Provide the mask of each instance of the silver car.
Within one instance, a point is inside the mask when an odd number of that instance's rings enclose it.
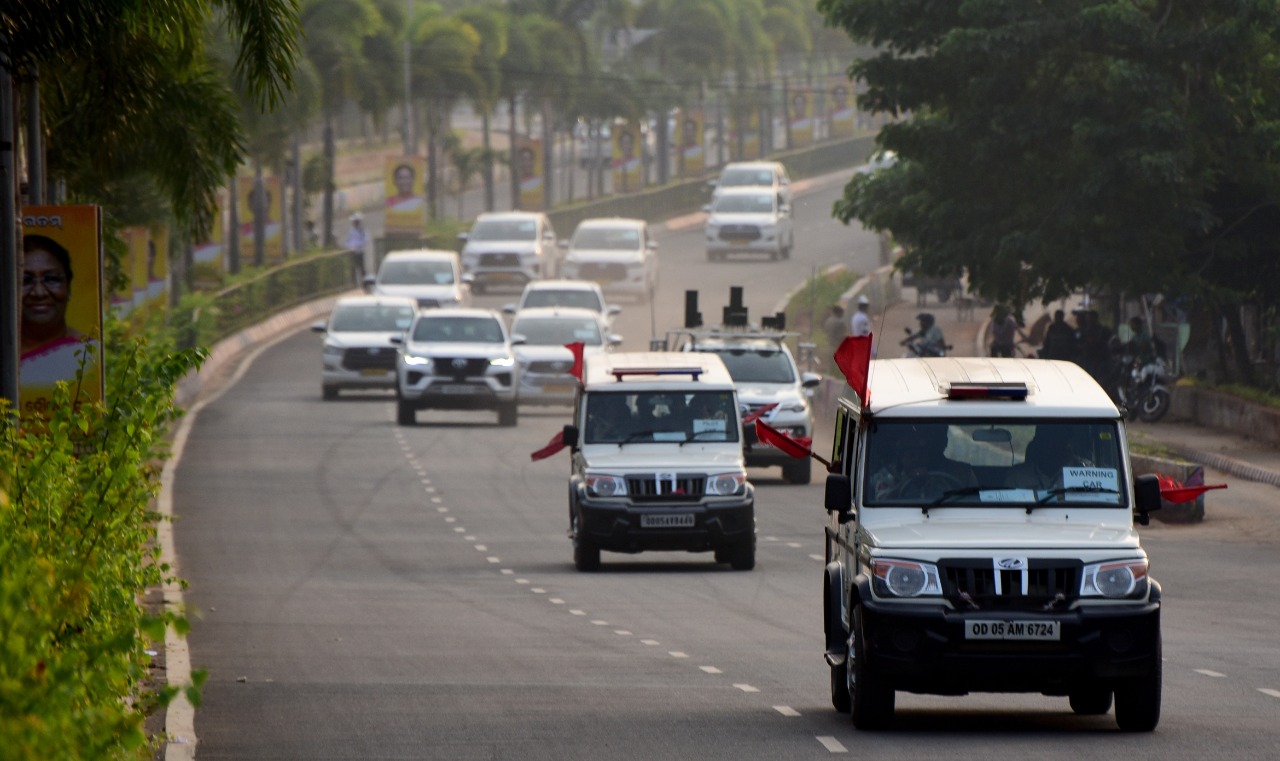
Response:
[[[574,358],[567,345],[577,342],[583,343],[584,361],[609,351],[621,343],[622,337],[609,333],[609,325],[598,312],[580,308],[541,307],[521,310],[516,314],[511,327],[512,335],[521,341],[514,349],[521,372],[519,399],[522,404],[547,405],[572,404],[579,380],[571,374]]]
[[[322,357],[322,395],[325,400],[335,400],[341,390],[364,389],[393,389],[396,383],[396,357],[399,351],[391,339],[402,335],[409,327],[416,311],[414,299],[392,296],[348,296],[337,301],[327,321],[315,323],[310,327],[313,331],[325,335]]]
[[[642,300],[651,297],[656,287],[658,271],[656,251],[658,245],[644,220],[624,218],[596,218],[580,221],[571,240],[563,244],[568,248],[561,274],[566,278],[592,281],[600,284],[606,292],[635,295]]]
[[[719,192],[713,203],[704,209],[710,213],[704,227],[706,254],[708,261],[721,260],[734,253],[765,253],[772,260],[789,258],[794,245],[794,233],[790,208],[780,193],[767,189],[739,188],[726,188]]]
[[[386,255],[379,266],[377,275],[365,278],[366,289],[376,294],[414,297],[419,308],[471,306],[470,276],[463,275],[458,256],[455,252],[439,250],[395,251]]]
[[[396,340],[400,347],[396,361],[397,421],[400,426],[416,424],[416,412],[421,409],[443,409],[458,410],[487,409],[497,411],[499,426],[516,426],[518,418],[519,367],[515,359],[512,342],[498,312],[481,309],[444,308],[420,311],[404,336]]]
[[[461,255],[464,271],[473,277],[472,288],[477,294],[494,285],[523,285],[529,282],[545,279],[555,275],[559,262],[560,254],[556,234],[549,218],[543,212],[486,212],[478,216],[469,232],[459,234],[459,240],[463,242]]]

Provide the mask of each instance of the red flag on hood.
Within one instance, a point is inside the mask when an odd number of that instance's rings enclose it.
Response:
[[[536,461],[545,459],[555,454],[564,449],[566,445],[563,440],[563,430],[554,435],[547,445],[531,454],[531,461]]]
[[[749,413],[743,417],[742,422],[744,426],[751,424],[778,406],[778,403],[769,403],[756,410]]]
[[[578,380],[580,384],[584,382],[584,342],[579,341],[563,345],[572,352],[574,361],[570,373]]]
[[[848,384],[858,396],[864,409],[870,407],[868,386],[869,380],[869,363],[871,359],[873,336],[869,334],[865,336],[849,336],[844,339],[834,353],[835,362],[845,377]]]
[[[1183,503],[1193,501],[1208,490],[1228,488],[1226,484],[1210,485],[1204,485],[1202,468],[1197,468],[1188,478],[1185,484],[1165,475],[1157,475],[1162,499],[1172,503]]]
[[[811,447],[811,437],[798,437],[794,438],[774,428],[758,418],[755,422],[757,437],[760,443],[773,446],[789,456],[795,458],[812,457],[825,465],[830,466],[828,461],[812,452]]]

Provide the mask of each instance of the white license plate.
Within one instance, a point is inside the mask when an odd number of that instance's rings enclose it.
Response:
[[[482,389],[478,386],[472,385],[446,385],[439,387],[440,393],[454,395],[467,395],[479,393]]]
[[[573,386],[566,384],[546,384],[542,386],[543,391],[547,393],[558,394],[571,394],[575,390]]]
[[[640,524],[642,528],[687,528],[695,526],[695,516],[691,514],[643,514],[640,518]]]
[[[383,377],[388,375],[388,371],[383,369],[375,368],[365,368],[361,370],[361,375],[367,377]]]
[[[965,640],[1013,640],[1036,641],[1058,641],[1060,637],[1060,621],[1020,621],[998,620],[970,620],[965,623]]]

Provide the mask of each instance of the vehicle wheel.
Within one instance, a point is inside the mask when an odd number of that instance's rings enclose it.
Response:
[[[329,386],[322,386],[322,398],[326,401],[331,401],[336,400],[339,396],[338,388]]]
[[[1166,391],[1158,389],[1147,395],[1143,400],[1138,412],[1139,418],[1146,422],[1156,422],[1163,418],[1170,406],[1170,395]]]
[[[839,614],[839,601],[833,598],[838,592],[830,577],[824,581],[824,614],[827,620],[824,633],[829,647],[837,642],[847,643],[849,638]],[[832,706],[838,713],[847,714],[851,709],[851,698],[849,689],[847,654],[846,659],[838,666],[830,666],[830,685]]]
[[[839,713],[846,714],[850,712],[852,705],[852,699],[849,691],[848,672],[848,664],[847,660],[839,666],[830,666],[831,692],[831,700],[833,708]]]
[[[403,426],[411,426],[416,424],[416,408],[411,403],[398,399],[397,402],[397,424]]]
[[[1149,732],[1155,729],[1159,721],[1161,708],[1162,678],[1162,654],[1160,640],[1157,638],[1152,671],[1148,675],[1127,680],[1117,684],[1115,691],[1115,720],[1121,730],[1127,732]]]
[[[707,261],[714,262],[718,260],[719,256],[716,252],[708,251],[707,250],[706,255]]]
[[[866,656],[865,633],[862,609],[859,605],[853,612],[853,632],[849,641],[846,671],[851,704],[850,712],[853,723],[858,730],[873,731],[887,727],[892,721],[895,704],[895,691],[877,677]]]
[[[807,458],[783,466],[783,476],[785,480],[794,485],[805,485],[811,483],[812,460]]]
[[[1100,715],[1105,714],[1110,710],[1112,703],[1112,691],[1108,688],[1094,685],[1072,691],[1069,695],[1069,702],[1073,712],[1079,715]]]
[[[591,572],[599,570],[601,563],[601,552],[599,548],[594,546],[580,536],[578,528],[578,519],[575,514],[572,519],[573,529],[573,555],[575,568],[581,572]]]
[[[513,427],[517,425],[518,419],[518,403],[514,401],[508,404],[504,404],[498,408],[498,425],[504,427]]]
[[[714,551],[714,559],[716,563],[727,563],[731,562],[733,556],[730,548],[716,548]]]
[[[744,571],[752,570],[755,566],[756,545],[754,536],[740,544],[733,550],[729,561],[730,566],[733,570]]]

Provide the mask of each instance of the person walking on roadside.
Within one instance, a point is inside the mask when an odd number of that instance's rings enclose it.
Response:
[[[1043,344],[1038,355],[1042,358],[1075,361],[1077,352],[1075,331],[1066,323],[1064,310],[1059,309],[1054,312],[1053,320],[1046,329]]]
[[[349,217],[350,227],[345,244],[348,249],[357,250],[364,252],[368,243],[368,235],[362,224],[362,216],[358,211]]]
[[[844,315],[844,308],[838,304],[831,306],[829,312],[822,325],[828,344],[834,351],[848,334]]]
[[[872,325],[869,313],[869,300],[866,295],[859,295],[857,299],[857,308],[851,318],[850,323],[851,330],[850,335],[857,337],[870,335],[872,331]]]
[[[993,308],[986,332],[990,357],[1013,357],[1016,340],[1022,333],[1017,321],[1004,304],[998,304]]]

